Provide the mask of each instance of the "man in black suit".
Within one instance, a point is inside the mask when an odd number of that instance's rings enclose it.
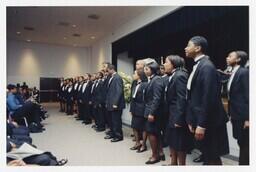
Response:
[[[233,131],[233,136],[237,141],[240,148],[239,161],[239,165],[249,165],[249,70],[243,66],[247,63],[246,62],[248,56],[246,52],[242,51],[234,51],[228,54],[227,60],[227,64],[232,67],[232,71],[227,85],[228,99],[228,111],[231,118],[232,125]]]
[[[192,71],[189,77],[187,85],[187,99],[188,103],[186,120],[190,130],[194,135],[195,138],[199,145],[204,157],[204,165],[221,165],[222,163],[220,157],[221,156],[229,153],[229,149],[227,131],[226,125],[228,118],[226,114],[221,100],[220,87],[220,83],[216,69],[213,64],[205,54],[208,45],[207,41],[204,37],[200,36],[195,36],[190,39],[186,48],[185,49],[186,56],[193,59],[195,63]]]
[[[112,128],[109,129],[113,132],[110,135],[105,137],[105,139],[110,139],[112,138],[111,142],[117,142],[123,140],[122,123],[121,114],[122,116],[122,111],[125,107],[125,103],[123,87],[123,81],[122,79],[117,73],[114,65],[110,64],[107,68],[108,72],[111,76],[108,83],[108,89],[106,97],[106,107],[112,119]]]
[[[84,78],[85,78],[84,84],[83,84],[81,88],[82,96],[81,94],[81,99],[82,107],[81,105],[82,111],[81,119],[82,117],[83,121],[82,124],[83,122],[86,126],[87,125],[92,123],[90,115],[90,108],[89,103],[91,96],[91,89],[92,83],[90,79],[91,79],[91,75],[90,74],[86,74]]]

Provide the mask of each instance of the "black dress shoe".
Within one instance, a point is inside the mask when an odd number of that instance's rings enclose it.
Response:
[[[164,154],[159,156],[160,160],[165,161],[165,155]]]
[[[97,127],[96,132],[101,132],[105,131],[105,128],[98,128]]]
[[[153,161],[150,159],[146,162],[144,163],[147,164],[154,164],[160,162],[160,159],[157,159]]]
[[[105,139],[112,139],[113,137],[109,135],[108,135],[103,138]]]
[[[76,118],[77,121],[81,121],[83,119],[79,118]]]
[[[85,121],[85,123],[83,124],[88,125],[92,123],[93,122]]]
[[[123,140],[123,138],[114,138],[110,141],[113,142],[118,142]]]
[[[142,145],[136,145],[138,146],[134,146],[129,149],[131,150],[139,150]]]
[[[193,162],[198,163],[205,161],[204,160],[203,156],[201,154],[200,156],[194,159]]]
[[[135,152],[140,153],[147,151],[147,147],[145,145],[144,149],[139,149]]]

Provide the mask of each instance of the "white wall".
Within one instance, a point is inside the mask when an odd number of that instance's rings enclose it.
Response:
[[[152,7],[147,10],[135,18],[124,24],[120,26],[116,26],[118,27],[111,33],[94,44],[93,43],[92,50],[92,66],[93,72],[97,71],[101,68],[101,64],[103,61],[107,61],[111,62],[112,52],[111,45],[112,47],[111,43],[123,37],[128,34],[133,32],[146,25],[172,12],[178,8],[177,6],[167,6],[163,7],[158,6],[160,7]]]
[[[34,86],[39,87],[39,81],[40,77],[70,77],[84,74],[87,72],[91,72],[91,48],[80,48],[64,46],[48,45],[50,44],[31,43],[19,41],[8,40],[7,45],[7,83],[21,83],[24,81],[26,81],[28,85],[32,87]]]

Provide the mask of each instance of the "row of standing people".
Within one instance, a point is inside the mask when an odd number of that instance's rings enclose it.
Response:
[[[93,128],[98,132],[104,131],[108,128],[105,139],[111,139],[111,142],[117,142],[123,140],[122,121],[121,119],[122,111],[125,107],[125,103],[123,87],[123,82],[122,78],[118,75],[116,71],[115,66],[109,63],[104,63],[104,69],[97,73],[92,74],[85,74],[84,76],[80,76],[75,82],[72,82],[72,79],[67,79],[62,81],[59,95],[60,99],[60,111],[65,112],[69,115],[73,114],[74,105],[77,106],[77,120],[81,120],[83,124],[87,125],[94,122]]]

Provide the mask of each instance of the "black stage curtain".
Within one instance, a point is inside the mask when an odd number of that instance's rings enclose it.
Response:
[[[192,36],[199,35],[206,37],[209,43],[208,54],[218,69],[219,68],[224,69],[226,66],[226,57],[228,53],[233,50],[243,50],[249,53],[249,6],[185,6],[162,18],[128,35],[112,43],[112,60],[113,64],[117,65],[117,54],[127,51],[130,57],[134,58],[135,60],[149,57],[154,58],[160,63],[160,57],[172,54],[177,54],[183,57],[185,57],[184,49],[187,44],[187,42]],[[191,72],[192,60],[186,59],[187,68]]]

